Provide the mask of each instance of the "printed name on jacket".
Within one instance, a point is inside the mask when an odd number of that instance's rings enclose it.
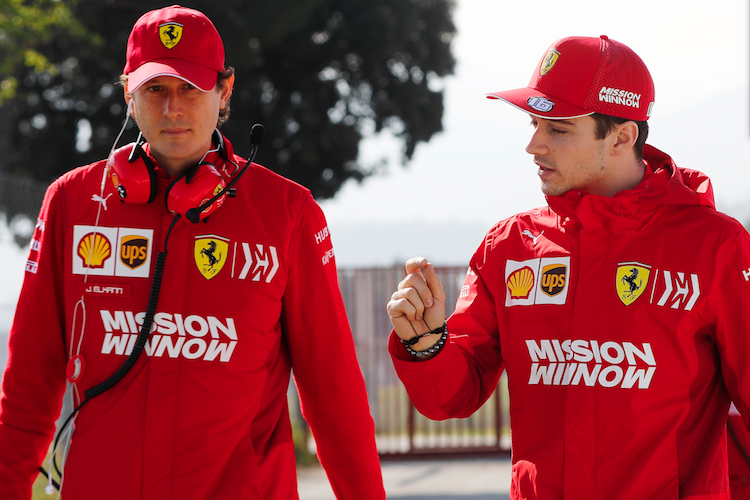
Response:
[[[233,318],[220,319],[213,316],[189,315],[185,317],[178,313],[159,312],[155,315],[150,337],[146,341],[144,351],[147,356],[176,358],[180,357],[191,360],[200,359],[204,361],[229,362],[238,342],[237,332]],[[125,356],[131,354],[145,317],[145,312],[99,310],[105,333],[101,353]]]
[[[608,388],[617,387],[625,389],[648,389],[656,369],[656,361],[650,343],[644,343],[640,346],[630,342],[605,341],[600,345],[597,340],[569,339],[561,342],[557,339],[544,339],[538,340],[525,340],[531,362],[529,385],[550,385],[559,386],[583,384],[590,387],[597,385]]]

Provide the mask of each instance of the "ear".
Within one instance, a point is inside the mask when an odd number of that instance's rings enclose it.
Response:
[[[611,134],[613,138],[613,142],[611,144],[611,151],[614,156],[618,156],[626,153],[632,150],[638,138],[639,134],[638,125],[633,121],[627,121],[621,124],[617,124]]]
[[[132,94],[128,93],[127,88],[124,88],[124,97],[127,109],[127,113],[134,117],[135,117],[134,103],[134,99]]]
[[[235,79],[235,75],[233,74],[224,80],[222,87],[217,88],[220,94],[220,109],[224,109],[228,101],[231,96]]]

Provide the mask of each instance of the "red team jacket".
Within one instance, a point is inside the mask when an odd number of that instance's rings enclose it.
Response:
[[[169,238],[162,288],[150,339],[133,369],[118,385],[87,403],[79,413],[65,470],[63,499],[205,499],[284,500],[297,498],[295,459],[286,395],[292,365],[304,412],[316,439],[318,454],[339,499],[384,499],[384,495],[368,402],[338,284],[332,244],[324,216],[307,189],[254,164],[235,186],[237,193],[202,224],[179,220]],[[162,200],[170,179],[159,177],[156,202],[140,205],[121,203],[108,179],[103,197],[99,195],[105,161],[69,172],[49,187],[35,231],[25,279],[9,341],[9,359],[0,402],[0,498],[30,498],[30,488],[48,448],[64,390],[67,359],[80,350],[86,367],[77,384],[78,394],[110,377],[131,351],[144,317],[157,253],[163,249],[166,232],[173,219]],[[100,203],[99,227],[94,227]],[[92,264],[85,282],[86,263]]]
[[[750,434],[745,427],[741,416],[733,404],[730,408],[727,424],[728,432],[728,450],[729,472],[730,490],[733,499],[737,500],[750,499]]]
[[[648,168],[640,186],[610,198],[575,192],[548,198],[549,207],[518,214],[493,226],[473,257],[455,311],[448,321],[450,343],[433,359],[416,363],[392,334],[389,347],[396,368],[418,410],[433,419],[468,416],[478,409],[492,393],[504,368],[509,380],[513,467],[511,499],[629,500],[666,499],[716,500],[729,498],[725,424],[731,398],[750,424],[750,255],[750,237],[739,223],[715,210],[709,178],[698,172],[677,168],[669,156],[647,145],[645,155]]]

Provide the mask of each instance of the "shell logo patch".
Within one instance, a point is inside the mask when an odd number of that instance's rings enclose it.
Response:
[[[560,56],[560,53],[553,49],[550,49],[545,56],[541,64],[540,69],[540,76],[543,76],[553,69]]]
[[[618,296],[624,305],[628,306],[638,299],[644,291],[649,280],[651,266],[636,262],[619,263],[617,268],[615,286]]]
[[[511,299],[527,299],[534,285],[534,274],[530,267],[524,267],[513,272],[507,280],[507,284]]]
[[[183,31],[183,25],[175,22],[169,22],[171,23],[166,23],[159,26],[159,37],[163,45],[168,49],[172,49],[180,42]]]
[[[73,260],[72,273],[80,275],[134,277],[148,278],[150,274],[150,268],[153,240],[153,230],[149,229],[76,225],[73,230]]]
[[[104,262],[111,256],[112,250],[112,245],[108,238],[100,233],[92,232],[82,237],[78,245],[77,254],[83,261],[83,265],[95,269],[100,269],[104,267]]]
[[[208,280],[216,276],[221,270],[226,262],[229,248],[229,240],[216,235],[205,235],[196,237],[194,245],[194,257],[197,268],[202,275]]]
[[[505,270],[506,294],[505,307],[545,304],[565,305],[569,286],[570,256],[560,256],[558,257],[543,257],[522,261],[507,260]]]

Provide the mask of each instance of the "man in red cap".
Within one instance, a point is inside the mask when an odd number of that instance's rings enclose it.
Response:
[[[305,416],[316,440],[317,452],[338,499],[385,499],[368,402],[339,288],[331,240],[324,216],[308,190],[238,156],[217,128],[227,117],[235,72],[225,67],[223,42],[211,21],[198,11],[174,6],[146,13],[136,23],[129,38],[123,80],[128,111],[142,132],[137,141],[113,151],[109,158],[71,171],[49,187],[34,234],[24,283],[10,335],[8,361],[0,404],[0,498],[27,499],[52,438],[68,378],[75,410],[54,441],[60,455],[65,454],[64,471],[56,459],[45,469],[63,471],[61,497],[75,499],[217,499],[290,500],[297,499],[295,453],[286,394],[292,368]],[[261,140],[254,127],[254,152]]]
[[[530,114],[533,132],[526,150],[532,155],[549,206],[521,213],[495,224],[474,254],[453,315],[445,322],[445,296],[432,264],[422,257],[406,262],[407,275],[387,306],[394,329],[388,346],[396,369],[417,409],[432,419],[466,417],[478,409],[494,391],[503,370],[507,372],[510,397],[513,470],[510,498],[595,500],[729,499],[729,489],[725,425],[731,398],[750,424],[750,300],[750,237],[738,222],[715,210],[711,181],[699,172],[677,167],[669,156],[645,143],[654,99],[654,85],[644,62],[625,45],[605,37],[564,37],[547,49],[526,88],[488,94]]]

